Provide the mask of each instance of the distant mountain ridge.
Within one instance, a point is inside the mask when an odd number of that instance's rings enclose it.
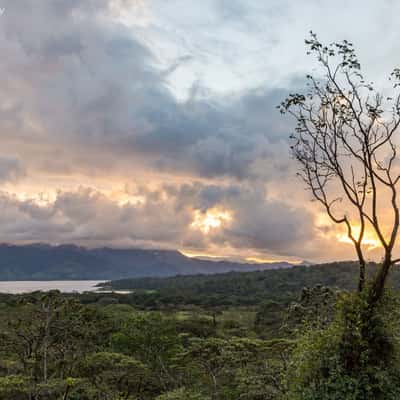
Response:
[[[91,249],[74,245],[65,245],[53,246],[39,243],[27,245],[0,244],[0,280],[111,280],[127,278],[156,277],[169,277],[179,275],[214,274],[236,271],[250,271],[289,268],[294,266],[287,262],[276,262],[261,264],[244,263],[225,261],[213,261],[190,258],[177,251],[171,250],[121,249],[104,247]]]

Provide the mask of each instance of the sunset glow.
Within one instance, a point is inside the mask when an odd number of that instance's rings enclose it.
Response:
[[[400,1],[164,0],[0,0],[0,400],[105,400],[285,400],[400,400],[400,39]]]
[[[364,235],[362,242],[362,244],[368,248],[368,250],[372,250],[379,247],[380,243],[378,238],[375,233],[370,230],[372,229],[366,229]],[[344,243],[353,245],[353,243],[346,233],[340,233],[336,235],[336,238],[340,243]],[[358,235],[360,231],[360,227],[356,225],[353,224],[352,228],[354,237],[357,238]]]
[[[296,82],[313,68],[313,60],[304,53],[303,41],[311,26],[324,32],[327,42],[342,38],[343,28],[352,37],[365,64],[375,66],[375,55],[371,56],[370,45],[356,30],[353,18],[340,16],[342,23],[317,26],[327,11],[319,6],[295,2],[195,2],[189,6],[175,1],[107,0],[101,2],[75,1],[56,6],[49,0],[43,0],[40,7],[32,0],[24,2],[0,0],[0,46],[2,53],[0,92],[0,242],[32,242],[73,243],[78,245],[186,249],[198,254],[259,262],[266,260],[326,260],[355,257],[344,231],[332,223],[318,204],[310,202],[311,196],[296,177],[297,166],[289,154],[288,137],[293,128],[293,122],[277,113],[276,107],[287,94],[297,90]],[[371,80],[379,81],[382,70],[388,70],[397,63],[395,55],[396,42],[388,39],[385,29],[377,27],[374,36],[379,42],[380,59],[386,64],[371,73]],[[378,242],[369,233],[363,243],[373,253]],[[377,14],[375,8],[365,14],[365,24],[375,24]],[[359,7],[343,3],[350,16],[359,12]],[[328,13],[337,15],[340,6],[331,4]],[[289,36],[286,21],[296,21]],[[382,196],[380,202],[384,216],[386,199]]]
[[[195,210],[194,215],[194,219],[191,225],[192,228],[200,230],[204,234],[208,234],[211,230],[217,229],[221,227],[232,220],[232,216],[230,212],[225,210],[221,210],[217,208],[215,209],[209,209],[204,213],[199,210]]]
[[[379,247],[380,243],[378,239],[372,234],[367,232],[364,237],[362,243],[365,246],[370,250],[372,250]],[[353,243],[349,237],[345,234],[338,234],[337,237],[338,242],[343,243],[349,244],[353,245]]]

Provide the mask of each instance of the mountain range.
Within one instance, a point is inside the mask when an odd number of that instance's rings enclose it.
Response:
[[[87,248],[74,245],[65,245],[53,246],[45,244],[15,245],[9,244],[0,244],[0,280],[111,280],[127,278],[154,277],[167,277],[179,275],[214,274],[236,271],[246,272],[250,271],[289,268],[293,265],[287,262],[256,263],[245,263],[226,261],[213,261],[187,257],[178,251],[165,250],[99,248]]]

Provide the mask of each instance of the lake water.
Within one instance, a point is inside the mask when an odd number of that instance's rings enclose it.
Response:
[[[86,280],[82,281],[0,281],[0,293],[10,293],[12,294],[27,293],[40,290],[41,291],[58,290],[65,293],[71,293],[76,292],[81,293],[87,291],[95,291],[99,289],[95,286],[99,283],[105,281],[89,281]]]

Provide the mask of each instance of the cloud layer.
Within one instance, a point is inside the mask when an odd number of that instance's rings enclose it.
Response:
[[[298,76],[308,68],[301,43],[311,23],[320,26],[327,9],[339,17],[338,12],[313,1],[301,7],[290,2],[269,2],[263,5],[248,1],[205,1],[189,7],[184,1],[62,0],[0,0],[0,7],[6,10],[0,18],[0,136],[0,241],[30,241],[74,242],[91,245],[104,244],[180,248],[209,254],[323,259],[349,253],[345,245],[328,252],[323,248],[327,240],[326,229],[318,224],[319,209],[310,206],[300,184],[295,185],[293,164],[288,155],[287,137],[292,126],[277,113],[275,107],[286,94],[299,84]],[[205,217],[213,210],[226,210],[232,218],[206,233],[192,227],[195,216]],[[348,15],[344,21],[362,48],[370,43],[351,26]],[[343,37],[336,24],[327,24],[325,35],[335,40]],[[381,17],[372,3],[364,9],[366,21]],[[387,25],[377,24],[377,39],[387,34]],[[379,54],[388,54],[391,37],[379,49]],[[359,8],[347,5],[354,17]],[[382,8],[399,7],[387,1]]]
[[[237,254],[249,256],[253,254],[276,254],[295,257],[314,234],[312,226],[309,222],[313,216],[301,209],[287,206],[274,200],[266,200],[266,192],[244,185],[233,185],[222,188],[219,186],[194,183],[177,186],[166,185],[151,191],[141,187],[139,193],[130,192],[130,199],[119,203],[112,200],[109,196],[90,188],[81,187],[74,191],[58,193],[52,201],[22,199],[4,192],[0,197],[0,207],[2,211],[0,221],[2,227],[0,241],[6,241],[12,238],[17,242],[32,241],[43,241],[55,243],[66,243],[75,242],[93,246],[112,244],[119,246],[132,246],[182,248],[201,253],[211,248],[226,247],[237,250]],[[226,210],[232,218],[217,220],[217,226],[210,226],[206,233],[192,222],[195,213],[201,224],[213,210]]]

